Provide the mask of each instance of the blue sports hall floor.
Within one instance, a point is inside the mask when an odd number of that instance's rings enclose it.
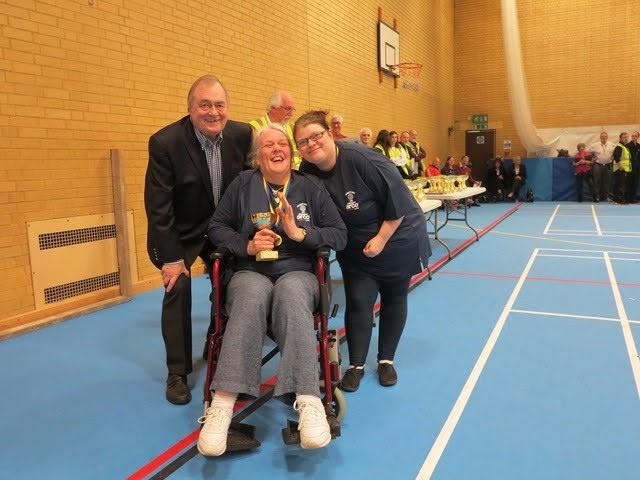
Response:
[[[640,360],[637,353],[640,336],[640,206],[566,203],[486,204],[471,210],[471,223],[485,234],[436,271],[432,280],[419,281],[409,294],[409,318],[395,362],[400,381],[394,388],[379,387],[375,373],[376,331],[360,391],[347,395],[348,409],[341,436],[324,449],[309,451],[282,443],[280,430],[294,414],[285,404],[272,399],[245,420],[255,426],[262,445],[258,450],[211,459],[189,454],[196,439],[205,364],[197,358],[191,381],[194,400],[187,406],[174,406],[164,400],[165,365],[159,318],[162,293],[160,289],[136,296],[130,302],[0,342],[4,389],[0,397],[0,479],[116,479],[120,478],[231,479],[268,478],[317,479],[635,479],[640,478]],[[208,279],[201,277],[194,279],[194,359],[199,355],[208,322]],[[465,242],[472,232],[457,222],[441,230],[442,239],[452,248]],[[342,307],[331,326],[342,327],[344,305],[339,267],[333,263],[334,298]],[[278,356],[264,367],[265,380],[273,375]],[[444,248],[434,242],[433,264],[445,255]]]

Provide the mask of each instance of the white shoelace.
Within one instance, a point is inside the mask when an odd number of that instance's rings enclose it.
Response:
[[[294,403],[293,408],[300,413],[299,430],[302,429],[304,424],[309,423],[312,425],[321,422],[326,421],[326,416],[322,402],[320,405],[310,402],[298,402],[297,399]]]
[[[218,427],[222,426],[226,421],[226,413],[224,409],[218,406],[211,406],[206,410],[205,415],[198,418],[198,424],[204,424],[210,420],[209,425],[213,426]]]

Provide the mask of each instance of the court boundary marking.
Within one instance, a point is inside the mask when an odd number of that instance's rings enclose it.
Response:
[[[591,214],[586,216],[591,216],[593,220],[595,228],[591,230],[577,229],[562,229],[552,228],[553,223],[558,216],[564,216],[558,213],[560,210],[561,204],[558,203],[551,214],[543,231],[543,235],[558,236],[596,237],[605,238],[640,238],[640,231],[619,231],[602,229],[600,223],[598,214],[594,205],[590,205]],[[630,215],[629,218],[637,218]],[[569,208],[565,205],[565,209]]]
[[[535,248],[525,266],[485,344],[447,417],[429,451],[417,475],[415,480],[430,480],[454,432],[496,344],[510,314],[514,313],[563,317],[619,322],[625,344],[637,395],[640,400],[640,361],[630,324],[640,324],[640,321],[629,320],[623,303],[618,284],[608,251],[596,251],[603,256],[598,258],[604,261],[608,275],[608,281],[618,313],[618,318],[611,317],[578,315],[548,312],[533,311],[512,308],[526,281],[530,279],[528,275],[541,251],[573,251],[570,249]]]

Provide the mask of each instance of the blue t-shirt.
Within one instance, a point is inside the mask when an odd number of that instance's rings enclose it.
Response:
[[[420,272],[431,254],[424,216],[420,207],[403,181],[394,164],[377,151],[360,145],[341,142],[338,146],[337,161],[332,171],[324,172],[309,162],[303,162],[299,170],[315,175],[323,181],[347,227],[348,235],[347,247],[336,256],[343,269],[362,271],[376,278],[388,280],[407,277]],[[405,218],[377,257],[367,258],[362,251],[368,241],[377,234],[383,221],[401,218]]]
[[[228,248],[235,257],[233,266],[233,270],[251,270],[268,276],[274,279],[290,271],[306,271],[313,272],[313,262],[316,250],[326,246],[337,251],[345,247],[346,239],[346,228],[335,206],[323,185],[317,178],[292,171],[286,197],[292,208],[297,226],[306,229],[306,238],[300,243],[288,238],[279,223],[271,228],[282,237],[282,244],[275,248],[280,256],[274,261],[257,262],[253,256],[248,256],[246,249],[249,241],[255,233],[256,229],[251,219],[252,214],[269,212],[269,198],[265,191],[262,174],[257,170],[249,170],[240,173],[229,186],[225,192],[209,224],[208,235],[214,246]]]

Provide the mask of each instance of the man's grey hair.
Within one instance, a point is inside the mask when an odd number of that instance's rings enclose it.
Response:
[[[372,134],[372,132],[370,128],[364,127],[360,130],[360,132],[358,133],[362,134],[366,132],[369,132],[367,133]]]
[[[228,94],[226,89],[222,83],[216,76],[209,74],[200,77],[193,83],[189,90],[187,100],[187,106],[189,110],[192,105],[194,93],[195,90],[200,84],[213,85],[219,84],[224,90],[227,103],[229,102],[228,98]]]
[[[334,114],[333,116],[332,114],[331,120],[333,121],[334,119],[339,121],[341,123],[345,122],[342,116],[338,114]]]
[[[261,145],[261,137],[263,133],[269,130],[275,130],[282,133],[287,140],[290,151],[291,165],[293,169],[293,151],[294,151],[292,143],[285,130],[279,125],[271,123],[264,127],[259,128],[254,131],[249,155],[250,163],[252,168],[259,169],[259,157]]]
[[[287,93],[289,93],[282,90],[278,90],[269,98],[267,106],[267,111],[269,111],[273,108],[276,108],[282,106],[283,102],[283,94]]]

